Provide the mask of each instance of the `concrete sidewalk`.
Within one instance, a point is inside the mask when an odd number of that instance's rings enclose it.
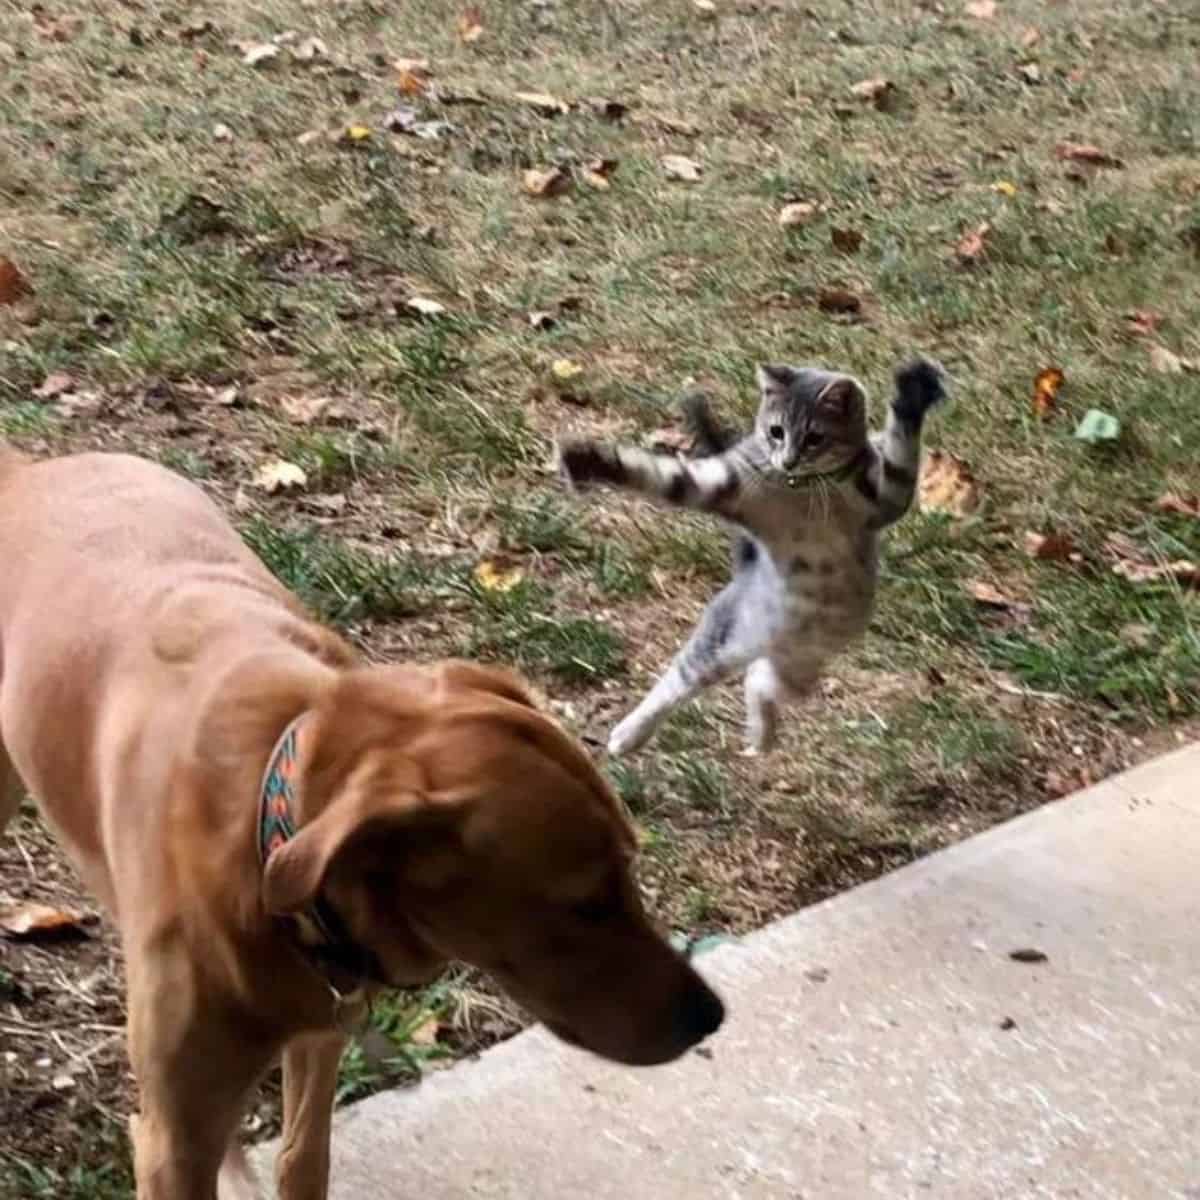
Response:
[[[334,1128],[333,1200],[551,1200],[752,1200],[867,1200],[871,1198],[1200,1200],[1200,744],[1174,753],[799,914],[699,960],[728,1002],[731,1017],[708,1048],[667,1067],[633,1070],[610,1066],[534,1030],[407,1091],[377,1095],[345,1111]],[[1013,961],[1010,951],[1044,952],[1043,962]]]

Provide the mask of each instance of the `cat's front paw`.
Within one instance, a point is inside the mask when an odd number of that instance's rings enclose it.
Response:
[[[570,440],[559,444],[557,459],[558,473],[568,487],[574,490],[582,490],[591,485],[616,482],[622,476],[617,467],[617,458],[610,448],[589,440]]]
[[[909,424],[920,423],[931,408],[942,401],[946,394],[946,377],[941,365],[932,360],[918,357],[902,365],[895,372],[895,396],[892,407],[899,418]]]

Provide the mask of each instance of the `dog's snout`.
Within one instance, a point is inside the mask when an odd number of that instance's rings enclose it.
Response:
[[[698,1042],[716,1032],[724,1021],[725,1009],[719,997],[702,982],[687,991],[677,1017],[680,1031],[690,1043]]]

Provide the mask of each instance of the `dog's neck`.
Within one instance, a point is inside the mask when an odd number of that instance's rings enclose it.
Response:
[[[290,936],[300,954],[326,983],[335,1000],[335,1014],[363,1007],[368,987],[389,985],[375,952],[355,941],[335,908],[319,893],[306,909],[282,919],[288,923]],[[289,722],[274,746],[260,785],[257,842],[260,867],[265,867],[270,855],[295,836],[300,821],[302,738],[312,717],[304,712]]]

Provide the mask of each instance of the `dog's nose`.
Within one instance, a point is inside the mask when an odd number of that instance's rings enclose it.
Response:
[[[678,1019],[680,1029],[686,1036],[690,1043],[695,1043],[716,1032],[724,1021],[725,1011],[723,1003],[713,991],[704,984],[689,989],[680,1008]]]

